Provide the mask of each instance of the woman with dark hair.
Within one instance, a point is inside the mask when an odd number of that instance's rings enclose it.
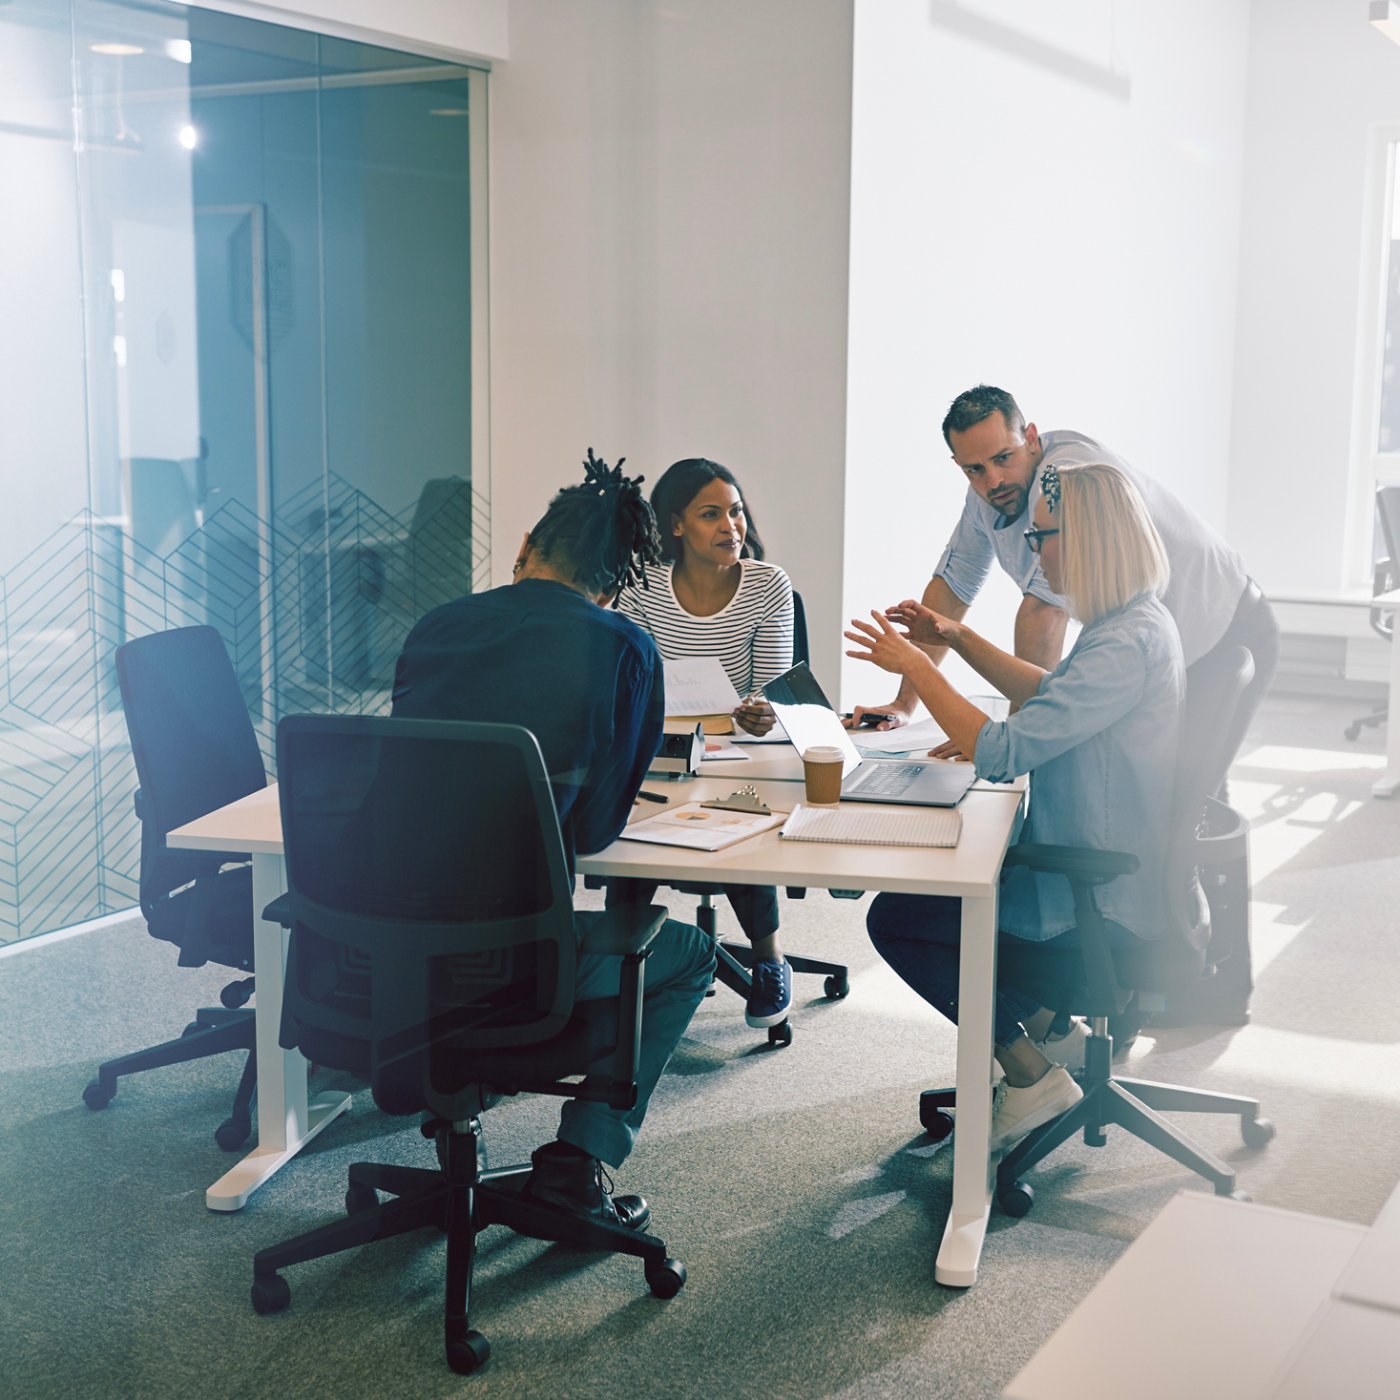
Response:
[[[774,715],[758,689],[791,667],[793,654],[793,594],[785,571],[763,560],[763,548],[734,475],[722,465],[701,457],[676,461],[660,478],[650,496],[666,565],[649,579],[649,587],[628,586],[619,597],[618,610],[649,632],[666,660],[717,657],[742,700],[734,715],[736,723],[749,734],[762,735],[773,727]],[[791,1000],[791,969],[779,948],[777,891],[773,887],[725,886],[740,925],[753,946],[752,984],[746,1009],[747,1024],[762,1029],[786,1018]],[[650,898],[656,886],[616,882],[610,888],[610,899]]]
[[[666,567],[650,589],[626,588],[618,608],[651,633],[666,660],[711,656],[719,659],[742,701],[734,716],[740,727],[757,736],[769,731],[775,720],[757,689],[792,666],[793,608],[791,583],[782,569],[764,562],[764,550],[735,477],[726,467],[701,457],[676,461],[662,476],[650,495]]]

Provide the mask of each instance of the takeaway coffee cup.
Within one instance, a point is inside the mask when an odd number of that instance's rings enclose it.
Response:
[[[806,804],[810,806],[833,807],[839,803],[843,771],[843,755],[840,747],[823,745],[810,747],[803,754]]]

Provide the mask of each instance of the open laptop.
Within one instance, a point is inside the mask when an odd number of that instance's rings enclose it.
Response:
[[[864,760],[806,664],[801,663],[761,688],[798,753],[816,745],[834,745],[843,753],[842,800],[945,807],[955,806],[976,779],[972,763],[937,760],[919,761],[882,759]]]

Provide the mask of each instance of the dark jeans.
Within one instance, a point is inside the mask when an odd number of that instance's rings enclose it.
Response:
[[[875,898],[867,915],[867,931],[878,952],[908,985],[955,1025],[958,1019],[959,953],[961,930],[961,901],[955,897],[882,893]],[[1001,1047],[1020,1037],[1024,1021],[1041,1009],[1040,1001],[998,976],[994,1011],[994,1040]],[[1135,938],[1127,929],[1108,921],[1109,938],[1115,944]],[[1078,947],[1078,937],[1073,931],[1052,941],[1055,948]],[[998,936],[998,947],[1026,942],[1003,930]]]
[[[561,1108],[558,1137],[613,1167],[619,1167],[631,1152],[658,1080],[713,979],[715,959],[713,942],[693,925],[667,919],[659,932],[646,959],[636,1080],[639,1096],[631,1109],[621,1110],[604,1103],[569,1098]],[[620,982],[622,959],[584,954],[577,965],[576,996],[579,1000],[616,996]],[[603,916],[595,911],[576,911],[575,923],[580,933]]]
[[[1254,660],[1254,676],[1242,695],[1228,730],[1227,752],[1233,761],[1244,741],[1249,725],[1272,681],[1278,665],[1280,646],[1279,626],[1270,605],[1255,583],[1250,579],[1225,634],[1207,656],[1212,656],[1227,648],[1241,644],[1250,650]],[[1222,786],[1221,799],[1228,801],[1228,784]],[[1189,687],[1191,670],[1187,670],[1187,682]]]
[[[1208,656],[1238,644],[1249,648],[1255,663],[1254,677],[1242,695],[1228,729],[1227,752],[1232,762],[1243,743],[1250,723],[1270,685],[1277,668],[1279,656],[1279,627],[1269,603],[1251,579],[1224,636]],[[1228,915],[1216,907],[1212,885],[1208,881],[1205,887],[1212,909],[1214,932],[1210,956],[1217,966],[1217,974],[1210,984],[1212,1000],[1246,1003],[1253,988],[1248,912],[1240,907],[1237,893]],[[1228,778],[1221,784],[1220,799],[1228,802]],[[1183,998],[1174,997],[1171,1002],[1174,1008]],[[1238,878],[1231,878],[1232,886],[1238,884]],[[1190,669],[1186,681],[1190,686]]]
[[[776,887],[744,885],[702,885],[698,883],[689,888],[711,892],[721,891],[727,895],[741,928],[750,942],[772,935],[779,927],[778,897]],[[605,901],[606,907],[629,903],[652,903],[659,883],[627,878],[613,878],[608,880]]]

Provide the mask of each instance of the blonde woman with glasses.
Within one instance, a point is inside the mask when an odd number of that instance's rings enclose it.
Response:
[[[852,623],[850,655],[907,679],[957,751],[970,757],[980,778],[1000,782],[1031,773],[1030,806],[1021,841],[1130,850],[1141,861],[1137,871],[1097,890],[1098,905],[1115,940],[1152,939],[1167,932],[1160,892],[1184,692],[1184,671],[1177,627],[1160,599],[1170,572],[1162,542],[1135,487],[1115,466],[1095,463],[1043,471],[1026,542],[1039,557],[1047,579],[1083,626],[1070,654],[1051,672],[1001,650],[965,626],[910,600]],[[1083,1097],[1070,1072],[1082,1065],[1086,1028],[1076,1020],[1059,1040],[1052,1038],[1053,1012],[1006,984],[997,988],[994,1053],[1004,1075],[994,1110],[992,1147],[1003,1150]],[[882,894],[872,904],[866,926],[878,951],[903,979],[951,1021],[957,1018],[960,903],[956,898]],[[1004,872],[999,895],[1000,937],[1044,941],[1067,936],[1077,923],[1067,881],[1018,866]],[[1005,721],[994,720],[954,689],[911,633],[916,626],[959,654],[1016,707]]]

